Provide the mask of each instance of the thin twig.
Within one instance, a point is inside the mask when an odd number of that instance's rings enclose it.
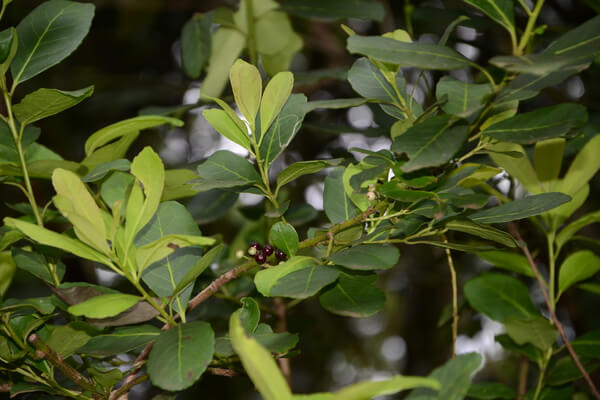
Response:
[[[239,376],[241,374],[240,373],[234,370],[230,369],[219,368],[209,367],[208,369],[207,367],[207,372],[213,375],[215,375],[229,377]]]
[[[122,394],[127,399],[127,394],[131,388],[142,382],[146,381],[148,379],[148,375],[145,374],[135,377],[130,382],[126,382],[118,389],[110,394],[109,400],[113,400],[121,398]]]
[[[544,282],[540,273],[526,244],[523,240],[519,232],[514,223],[509,223],[508,228],[511,234],[512,234],[519,244],[523,253],[526,257],[534,273],[539,285],[552,320],[558,331],[571,357],[587,383],[595,398],[600,400],[600,394],[591,378],[583,366],[568,339],[563,326],[558,319],[547,292],[545,286]]]
[[[451,276],[452,296],[452,309],[453,307],[452,316],[452,358],[455,358],[456,354],[456,344],[458,333],[459,314],[458,311],[458,297],[457,276],[456,271],[451,253],[449,248],[445,248],[446,257]],[[449,243],[446,237],[444,234],[442,235],[444,243]]]

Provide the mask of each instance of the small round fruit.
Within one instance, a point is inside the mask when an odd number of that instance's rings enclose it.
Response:
[[[267,244],[263,247],[262,251],[265,253],[266,256],[271,256],[269,255],[273,254],[274,250],[273,246]]]
[[[279,261],[283,261],[287,260],[287,255],[282,250],[278,249],[275,252],[275,256]]]
[[[253,242],[247,250],[249,255],[253,256],[257,254],[261,249],[262,247],[259,243],[255,242]]]
[[[261,251],[262,252],[257,253],[254,258],[257,263],[262,265],[263,264],[266,262],[267,257],[265,253]]]

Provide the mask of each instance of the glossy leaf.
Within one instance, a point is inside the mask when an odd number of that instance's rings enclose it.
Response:
[[[600,257],[596,256],[593,252],[587,250],[583,250],[570,255],[562,264],[559,271],[558,286],[558,293],[557,300],[568,288],[577,283],[590,278],[598,272],[600,271]]]
[[[329,20],[336,20],[344,18],[356,18],[377,20],[382,21],[385,15],[385,11],[383,5],[371,2],[367,0],[328,0],[326,3],[318,0],[289,0],[283,5],[283,9],[290,14],[296,15],[307,18],[313,18]]]
[[[350,269],[359,270],[369,270],[388,269],[393,267],[398,261],[400,253],[397,247],[385,245],[369,244],[350,247],[342,250],[328,257],[328,259],[334,263]]]
[[[202,321],[195,321],[184,324],[180,324],[168,330],[162,332],[156,340],[148,357],[147,370],[152,384],[168,391],[178,391],[189,387],[194,384],[205,371],[214,354],[215,344],[214,332],[209,323]]]
[[[292,73],[288,72],[280,72],[273,77],[268,83],[265,88],[261,102],[260,109],[261,137],[270,128],[271,124],[280,112],[290,96],[293,87],[294,79]]]
[[[522,318],[537,317],[539,313],[529,297],[529,292],[526,286],[518,280],[509,276],[493,273],[486,273],[467,282],[464,287],[464,292],[467,299],[474,309],[499,322],[503,322],[511,317]]]
[[[276,222],[271,228],[269,236],[271,243],[281,250],[289,257],[296,255],[298,248],[299,239],[296,231],[293,226],[287,223],[283,222]]]
[[[473,221],[481,223],[500,223],[512,221],[529,217],[541,214],[571,200],[570,197],[562,193],[552,192],[528,196],[512,202],[473,213],[468,217]]]
[[[117,293],[119,294],[107,294],[93,297],[85,301],[69,307],[68,310],[71,314],[78,316],[85,316],[91,318],[104,318],[114,316],[134,306],[141,299],[140,297],[127,294]]]
[[[440,384],[435,378],[415,377],[398,375],[392,378],[384,380],[367,382],[360,382],[346,387],[334,393],[332,400],[370,400],[374,397],[397,393],[401,391],[422,387],[430,388],[436,391],[440,389]]]
[[[556,340],[558,333],[557,329],[546,319],[542,317],[532,317],[522,318],[510,317],[503,322],[507,333],[513,340],[516,344],[521,345],[528,343],[533,345],[543,351],[546,351],[552,347]]]
[[[229,151],[217,151],[204,162],[197,167],[197,171],[200,178],[199,183],[194,188],[200,191],[204,191],[216,188],[231,188],[239,186],[251,186],[259,183],[261,179],[253,165],[243,158]]]
[[[15,28],[11,27],[0,32],[0,66],[1,64],[0,70],[3,74],[6,72],[7,64],[9,65],[12,60],[12,57],[14,57],[14,52],[16,52],[16,48],[15,44],[17,44],[18,40],[16,36],[16,32]]]
[[[250,149],[250,142],[248,134],[245,129],[240,129],[239,125],[234,121],[226,111],[215,109],[207,109],[209,110],[204,110],[202,114],[207,121],[223,136],[247,149]]]
[[[521,274],[530,277],[536,277],[524,255],[503,251],[489,251],[487,252],[483,252],[477,253],[478,256],[497,267]]]
[[[183,68],[186,74],[193,79],[197,79],[200,75],[204,67],[207,62],[211,52],[211,34],[210,29],[213,22],[213,13],[209,13],[202,15],[195,15],[184,24],[181,33],[181,52]]]
[[[487,225],[475,223],[468,220],[455,219],[448,221],[445,225],[447,229],[462,232],[496,242],[508,247],[516,247],[515,241],[512,236],[505,232]]]
[[[400,167],[402,171],[409,172],[428,167],[441,165],[449,161],[462,146],[463,142],[467,139],[469,133],[466,125],[460,125],[452,126],[452,120],[450,116],[446,115],[429,118],[421,123],[410,128],[400,136],[396,137],[392,145],[392,150],[399,153],[406,153],[410,160]]]
[[[44,315],[49,315],[54,311],[56,307],[52,297],[36,297],[38,298],[15,299],[10,298],[4,300],[0,307],[0,311],[12,311],[24,308],[30,308],[34,309],[40,313]]]
[[[446,113],[462,117],[466,117],[485,105],[487,99],[492,93],[492,88],[490,84],[473,84],[460,81],[449,76],[444,76],[439,81],[436,87],[436,96],[439,101],[442,97],[447,96],[447,101],[440,106]]]
[[[383,308],[385,301],[385,293],[373,284],[378,280],[376,274],[349,274],[341,271],[339,278],[335,285],[321,294],[320,299],[321,306],[330,312],[338,315],[357,318],[370,316],[375,314]]]
[[[295,162],[278,174],[277,179],[277,185],[280,187],[295,180],[304,175],[316,173],[325,168],[339,165],[342,159],[336,158],[338,159],[322,160],[316,160]]]
[[[13,107],[14,113],[17,118],[23,125],[27,125],[37,121],[59,113],[78,104],[85,99],[93,94],[94,89],[93,85],[79,90],[71,91],[64,91],[56,89],[39,89],[34,92],[27,95],[17,104]]]
[[[232,344],[242,363],[245,370],[259,392],[265,400],[292,400],[292,395],[285,379],[281,373],[276,363],[268,351],[264,348],[254,339],[247,337],[238,315],[234,313],[230,316],[229,327],[229,332]]]
[[[587,120],[587,112],[585,107],[577,104],[567,103],[554,106],[539,108],[532,112],[519,114],[515,116],[492,125],[483,130],[482,134],[498,140],[524,144],[530,144],[540,140],[544,140],[564,135],[572,129],[582,126]]]
[[[11,69],[14,85],[26,81],[60,62],[67,57],[78,47],[89,30],[94,13],[94,5],[89,3],[81,3],[63,0],[53,0],[43,3],[37,7],[17,25],[17,34],[19,42],[18,49],[11,65]]]
[[[262,93],[262,79],[259,72],[256,67],[238,58],[231,68],[230,73],[230,80],[235,100],[238,107],[248,122],[252,132],[260,105]]]
[[[514,4],[512,0],[462,0],[477,8],[493,20],[505,28],[509,33],[510,31],[513,35],[515,30],[514,13]]]

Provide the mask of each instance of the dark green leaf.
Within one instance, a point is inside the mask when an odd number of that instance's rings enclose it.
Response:
[[[90,182],[95,182],[103,179],[106,175],[112,171],[129,171],[131,164],[129,160],[125,159],[118,159],[110,162],[100,164],[93,169],[93,170],[83,177],[82,176],[82,181],[87,183]]]
[[[210,30],[213,20],[214,13],[209,13],[202,15],[196,14],[184,24],[181,34],[181,50],[183,69],[188,76],[193,79],[197,79],[200,75],[211,53],[211,37]]]
[[[335,167],[330,173],[325,180],[323,199],[323,204],[326,215],[332,223],[338,223],[352,218],[359,214],[359,210],[345,193],[343,180],[344,168],[342,167]]]
[[[513,351],[520,354],[524,355],[533,361],[537,362],[541,362],[543,358],[543,353],[539,349],[534,346],[530,344],[525,344],[520,346],[515,343],[508,335],[504,334],[495,336],[495,340],[506,350]]]
[[[271,243],[281,250],[289,257],[296,255],[298,248],[299,239],[296,231],[293,226],[287,223],[283,222],[278,222],[271,227],[269,236]]]
[[[462,0],[477,8],[493,20],[505,28],[506,30],[514,35],[515,28],[514,17],[514,4],[512,0]]]
[[[130,174],[118,171],[114,171],[102,184],[100,188],[100,194],[104,202],[112,209],[116,202],[120,201],[124,213],[125,207],[125,203],[135,178]]]
[[[260,310],[257,301],[250,297],[245,297],[240,300],[242,307],[236,311],[245,329],[248,334],[252,334],[257,329],[260,319]]]
[[[518,280],[509,276],[493,273],[486,273],[466,283],[464,287],[464,293],[472,307],[476,310],[497,321],[502,322],[511,317],[522,318],[526,318],[539,316],[539,312],[533,304],[529,296],[529,292],[526,286]]]
[[[490,84],[475,84],[465,83],[449,76],[444,76],[439,81],[436,87],[436,96],[438,100],[442,100],[443,96],[447,96],[447,102],[443,103],[441,107],[446,113],[462,117],[466,117],[473,113],[478,109],[484,106],[488,97],[492,94],[492,88]]]
[[[515,391],[510,387],[504,384],[496,382],[482,382],[480,383],[475,383],[471,384],[467,394],[468,397],[477,399],[482,400],[488,400],[501,399],[512,400],[517,397]]]
[[[292,334],[288,332],[274,333],[269,325],[262,323],[260,323],[254,332],[250,337],[256,340],[261,345],[271,352],[278,354],[286,353],[295,347],[299,340],[298,334]],[[229,357],[235,355],[231,342],[228,336],[217,338],[215,354],[220,357]]]
[[[592,277],[594,275],[600,270],[600,257],[597,256],[592,252],[588,250],[583,250],[570,255],[562,264],[559,271],[557,301],[565,291],[574,284]]]
[[[32,308],[45,315],[51,314],[54,311],[55,307],[52,297],[37,297],[39,298],[17,299],[7,299],[1,304],[0,311],[10,311],[23,308]]]
[[[277,175],[277,185],[280,187],[299,178],[304,175],[311,174],[318,172],[325,168],[338,165],[342,162],[342,159],[336,158],[337,159],[302,161],[293,163]]]
[[[92,337],[88,333],[81,329],[74,329],[74,324],[66,325],[53,327],[51,334],[46,343],[51,348],[58,353],[61,357],[66,358],[70,357],[78,348],[86,344]]]
[[[411,203],[426,199],[433,199],[438,197],[436,193],[422,190],[413,190],[409,189],[406,183],[393,180],[378,187],[378,191],[383,195],[399,201]]]
[[[557,386],[580,379],[582,375],[579,369],[572,360],[570,356],[566,356],[556,361],[549,369],[545,381],[546,385]],[[600,365],[600,361],[583,359],[584,360],[580,360],[584,368],[589,374],[596,370]]]
[[[63,0],[53,0],[43,3],[37,7],[21,21],[17,27],[17,34],[19,42],[17,52],[12,62],[11,69],[14,85],[25,81],[57,64],[72,53],[78,47],[89,30],[94,13],[94,5],[89,3],[81,3]]]
[[[217,151],[204,162],[198,166],[197,170],[200,178],[200,183],[194,186],[195,190],[204,191],[216,188],[230,188],[240,186],[251,186],[257,184],[261,181],[260,177],[252,164],[243,158],[228,151]]]
[[[0,31],[0,64],[5,64],[6,61],[10,62],[9,58],[16,36],[16,31],[13,27]]]
[[[571,344],[573,348],[578,355],[587,357],[596,358],[600,358],[600,330],[595,330],[586,333],[572,341]]]
[[[321,100],[311,101],[307,103],[306,102],[305,113],[311,112],[317,109],[342,109],[354,107],[359,106],[366,103],[366,100],[362,98],[346,98],[344,99]]]
[[[189,387],[196,382],[206,369],[213,356],[215,348],[215,339],[213,330],[208,322],[200,321],[195,321],[184,324],[180,324],[168,330],[162,332],[156,340],[148,358],[147,369],[151,382],[155,385],[167,391],[178,391]]]
[[[385,15],[383,4],[373,3],[367,0],[329,0],[325,2],[317,0],[288,0],[283,5],[283,10],[291,14],[307,18],[314,18],[330,20],[336,20],[346,18],[356,18],[377,20],[382,21]]]
[[[239,195],[236,193],[224,190],[215,189],[200,193],[190,200],[187,204],[188,209],[198,223],[202,225],[215,220],[225,215],[233,206],[236,202]]]
[[[543,53],[567,56],[572,56],[582,54],[587,54],[592,56],[600,52],[600,16],[595,16],[584,23],[569,31],[561,36],[546,49]]]
[[[417,388],[429,388],[435,390],[440,390],[440,383],[435,378],[415,377],[398,375],[389,379],[374,381],[363,381],[346,387],[336,392],[330,400],[370,400],[376,396],[380,396],[397,393],[401,391]]]
[[[398,261],[400,253],[397,247],[385,245],[369,244],[350,247],[328,257],[328,260],[347,268],[357,270],[365,270],[388,269],[393,267]]]
[[[451,230],[462,232],[496,242],[508,247],[515,247],[516,245],[512,236],[505,232],[487,225],[475,223],[466,219],[456,219],[446,222],[445,227]]]
[[[485,128],[481,133],[498,140],[524,144],[530,144],[538,141],[552,138],[564,135],[572,129],[582,126],[587,121],[587,112],[585,107],[581,105],[568,103],[553,106],[540,108],[532,112],[519,114],[511,118],[502,121]]]
[[[348,72],[348,81],[354,90],[366,99],[372,99],[387,102],[399,102],[398,96],[395,91],[393,86],[368,58],[361,58],[356,60]]]
[[[203,255],[201,259],[190,269],[185,274],[179,281],[177,285],[174,290],[174,294],[180,293],[182,291],[208,268],[216,257],[220,254],[223,249],[223,245],[219,244]]]
[[[556,340],[558,332],[556,328],[546,319],[542,317],[530,317],[522,318],[510,317],[503,322],[507,333],[517,345],[531,344],[543,351],[546,351],[552,347]]]
[[[506,204],[480,211],[474,213],[469,216],[471,220],[481,223],[500,223],[512,221],[529,217],[541,214],[571,200],[571,197],[562,193],[554,192],[528,196],[523,198]]]
[[[109,356],[128,352],[136,349],[156,339],[160,334],[160,329],[150,325],[141,325],[139,326],[120,328],[109,334],[103,334],[95,336],[84,345],[77,350],[78,353],[100,356]]]
[[[343,316],[352,317],[367,317],[375,314],[383,308],[385,301],[385,293],[374,285],[378,277],[374,274],[349,274],[344,272],[340,272],[340,276],[338,281],[335,286],[322,293],[320,297],[320,302],[323,308],[332,313]]]
[[[551,54],[528,54],[521,56],[497,56],[490,59],[490,62],[498,67],[510,72],[517,72],[544,76],[564,68],[577,62],[586,62],[586,59],[589,59],[589,55],[585,54],[571,57],[567,56],[559,56]]]
[[[59,113],[78,104],[85,99],[93,94],[94,89],[93,85],[79,90],[71,91],[64,91],[56,89],[48,89],[42,88],[25,96],[20,103],[14,105],[13,109],[16,117],[23,125],[27,125],[37,121]]]
[[[49,284],[54,286],[56,283],[51,276],[49,269],[50,268],[46,259],[43,255],[36,253],[27,251],[17,248],[12,248],[12,256],[16,265],[16,267],[22,269],[43,280]],[[56,271],[59,281],[64,276],[65,270],[65,265],[60,262],[56,264]]]
[[[585,215],[576,220],[572,222],[562,229],[556,237],[555,242],[558,249],[562,248],[579,230],[588,225],[594,223],[600,222],[600,210]]]
[[[487,252],[483,252],[477,253],[478,256],[497,267],[521,274],[530,277],[536,277],[525,256],[505,251],[489,251]]]

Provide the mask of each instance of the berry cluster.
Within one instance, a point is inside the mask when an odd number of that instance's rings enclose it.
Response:
[[[268,257],[274,254],[276,259],[280,261],[286,261],[287,257],[286,253],[279,249],[275,248],[271,245],[267,244],[263,246],[257,242],[253,242],[248,249],[248,255],[253,256],[257,263],[262,265],[266,263]]]

